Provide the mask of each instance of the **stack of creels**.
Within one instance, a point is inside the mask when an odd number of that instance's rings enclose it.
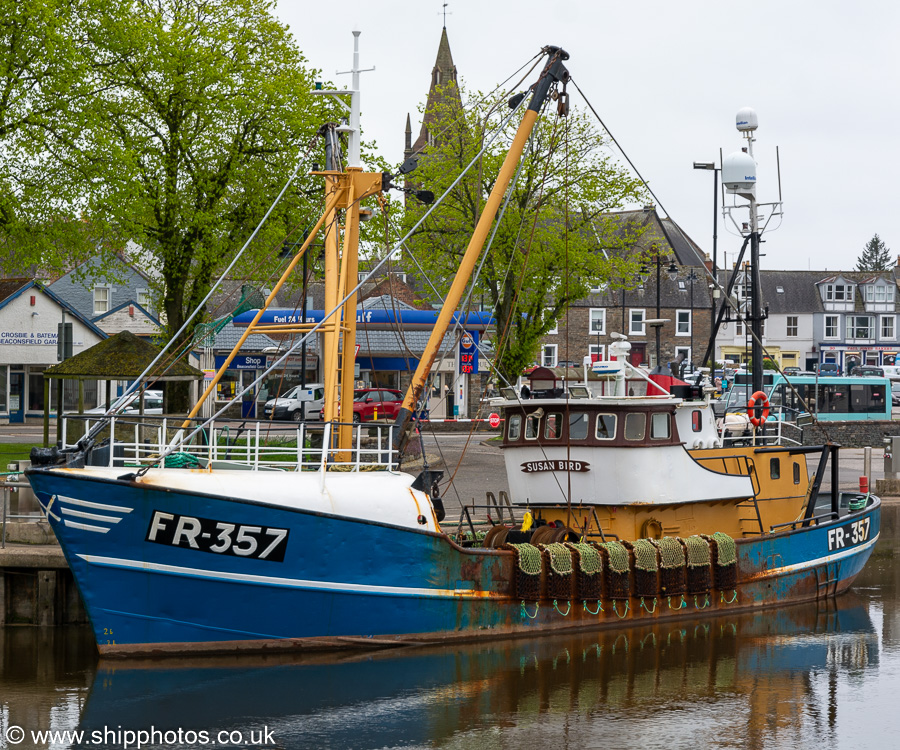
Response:
[[[693,595],[703,595],[709,593],[711,586],[710,564],[711,560],[710,546],[706,539],[698,535],[694,535],[683,540],[687,555],[687,593]]]
[[[606,581],[606,594],[609,599],[616,600],[628,600],[631,594],[629,577],[630,567],[630,553],[622,543],[617,541],[609,541],[596,546],[601,555],[604,574]]]
[[[680,539],[673,537],[665,537],[658,540],[653,540],[653,544],[658,548],[660,556],[660,594],[667,597],[683,595],[686,589],[685,552]]]
[[[655,597],[658,592],[658,579],[659,561],[657,549],[649,539],[640,539],[630,543],[626,542],[625,546],[633,551],[634,595],[637,597]]]
[[[589,543],[569,543],[565,545],[570,549],[573,557],[573,565],[575,572],[575,598],[584,601],[596,601],[601,599],[603,594],[603,565],[600,551]]]
[[[541,550],[530,544],[524,543],[522,544],[506,544],[503,548],[513,551],[515,558],[515,564],[513,570],[513,596],[522,601],[539,601],[541,597],[541,583],[542,561]]]
[[[729,591],[736,588],[737,581],[736,547],[734,539],[722,532],[715,532],[712,536],[703,536],[709,543],[712,555],[713,571],[713,584],[716,589],[722,591]]]
[[[571,601],[574,597],[574,583],[572,551],[564,544],[558,542],[540,546],[546,575],[547,596],[548,600]]]

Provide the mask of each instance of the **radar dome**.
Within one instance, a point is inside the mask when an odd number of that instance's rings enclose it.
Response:
[[[757,178],[756,173],[757,166],[755,161],[747,152],[737,151],[725,157],[722,163],[722,182],[730,192],[743,193],[752,190],[756,183]]]
[[[758,118],[754,109],[749,107],[744,107],[739,110],[736,115],[736,126],[737,130],[743,132],[756,130],[758,127]]]

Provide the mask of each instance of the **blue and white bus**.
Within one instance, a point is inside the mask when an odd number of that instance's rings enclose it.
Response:
[[[832,376],[796,375],[788,376],[776,375],[772,386],[766,390],[773,412],[783,412],[782,419],[793,421],[810,413],[822,421],[891,420],[892,401],[890,381],[887,377],[867,376]]]
[[[890,379],[882,377],[792,375],[786,377],[776,373],[766,373],[763,389],[770,401],[771,413],[770,419],[794,422],[812,415],[823,421],[890,420],[892,404]],[[725,412],[746,413],[751,390],[749,383],[735,383],[724,400],[724,407],[717,408],[717,416],[723,416]]]

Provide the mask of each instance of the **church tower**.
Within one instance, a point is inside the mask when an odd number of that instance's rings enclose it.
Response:
[[[439,129],[435,123],[435,110],[436,104],[452,96],[461,107],[461,101],[457,85],[457,70],[452,58],[446,27],[444,25],[442,32],[436,59],[431,75],[431,81],[422,124],[419,135],[415,142],[411,143],[412,130],[409,113],[407,117],[404,160],[415,154],[420,152],[439,135]]]

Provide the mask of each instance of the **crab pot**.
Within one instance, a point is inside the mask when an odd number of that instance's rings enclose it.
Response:
[[[574,576],[572,571],[567,574],[560,574],[553,570],[551,565],[550,552],[544,548],[542,551],[542,566],[545,573],[547,599],[552,600],[563,600],[567,601],[574,599]]]
[[[611,569],[609,563],[609,554],[603,547],[598,547],[603,561],[603,568],[602,573],[606,595],[610,599],[629,599],[631,595],[631,590],[629,576],[629,572],[618,572]]]
[[[711,587],[710,565],[687,566],[687,594],[704,594],[708,593]]]
[[[512,584],[513,596],[517,599],[525,601],[539,601],[541,597],[541,573],[529,574],[524,572],[519,565],[519,552],[513,547],[509,545],[504,545],[503,549],[507,549],[513,552],[515,559],[513,570],[513,579]]]
[[[735,589],[737,584],[737,562],[727,565],[720,565],[718,561],[719,556],[718,551],[718,544],[714,539],[710,538],[707,540],[710,544],[713,573],[713,584],[715,589],[722,591],[729,591]]]
[[[660,587],[659,592],[665,596],[682,595],[686,590],[686,575],[685,566],[680,566],[669,568],[660,568]]]
[[[572,548],[573,562],[573,568],[575,572],[575,598],[586,601],[601,600],[603,593],[603,572],[602,570],[592,574],[585,573],[581,568],[580,552]]]

